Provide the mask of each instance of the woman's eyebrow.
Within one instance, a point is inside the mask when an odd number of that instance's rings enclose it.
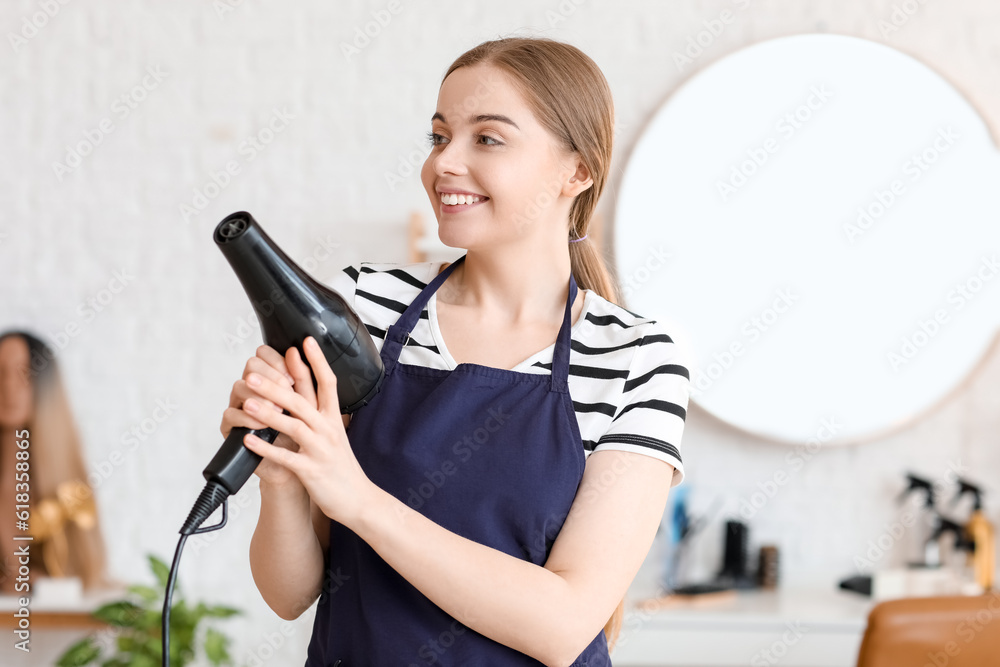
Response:
[[[511,125],[517,129],[520,129],[515,122],[506,116],[498,114],[481,114],[476,116],[472,116],[468,119],[470,124],[487,121],[499,121]],[[443,122],[447,123],[445,117],[439,112],[435,112],[431,119],[432,123],[435,119],[439,119]]]

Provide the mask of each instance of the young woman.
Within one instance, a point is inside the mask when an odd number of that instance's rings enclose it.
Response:
[[[3,550],[0,559],[0,593],[30,597],[32,583],[40,576],[77,576],[86,591],[118,585],[106,576],[105,549],[83,460],[80,441],[53,352],[43,341],[25,331],[8,331],[0,335],[0,497],[0,544]],[[18,583],[19,558],[14,555],[16,535],[28,535],[40,532],[30,549],[30,577]],[[29,503],[28,532],[17,526],[15,507],[25,496]],[[18,446],[24,440],[28,443],[26,449]]]
[[[683,479],[679,447],[687,407],[689,376],[663,326],[617,305],[618,293],[598,250],[586,237],[591,217],[608,177],[614,129],[612,96],[597,64],[573,46],[546,39],[512,38],[486,42],[465,53],[449,67],[440,89],[422,181],[435,210],[441,242],[467,252],[454,263],[362,264],[348,268],[330,285],[351,302],[378,346],[387,375],[371,403],[348,416],[340,416],[335,377],[311,338],[304,343],[305,361],[294,348],[284,356],[263,345],[234,385],[221,428],[272,426],[282,434],[272,446],[248,435],[246,446],[265,457],[258,469],[263,506],[249,550],[253,575],[262,596],[281,618],[295,619],[320,597],[306,665],[606,665],[621,624],[624,596],[655,538],[670,488]]]

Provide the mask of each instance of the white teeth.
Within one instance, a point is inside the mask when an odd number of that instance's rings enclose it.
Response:
[[[457,194],[453,194],[441,193],[441,200],[442,204],[450,205],[465,204],[469,204],[481,201],[482,198],[477,196]]]

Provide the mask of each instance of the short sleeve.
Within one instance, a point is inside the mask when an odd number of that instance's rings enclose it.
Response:
[[[680,448],[686,417],[690,388],[689,370],[681,361],[680,351],[663,326],[658,321],[650,321],[630,364],[618,408],[607,430],[595,446],[594,451],[618,450],[645,454],[669,463],[674,469],[671,487],[679,485],[684,478]]]
[[[356,308],[355,303],[356,290],[359,274],[360,265],[352,265],[344,268],[325,281],[325,285],[335,291],[343,297],[352,308]]]

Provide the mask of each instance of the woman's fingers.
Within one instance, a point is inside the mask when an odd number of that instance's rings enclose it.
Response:
[[[230,430],[235,426],[248,426],[252,428],[262,428],[261,423],[242,409],[246,399],[255,398],[270,410],[281,412],[281,408],[269,400],[252,391],[245,380],[238,380],[234,385],[230,399],[230,405],[224,412],[220,430],[226,438]]]
[[[256,398],[248,398],[242,408],[252,416],[259,419],[267,426],[287,435],[301,447],[310,440],[311,432],[304,422],[296,417],[265,408]],[[299,401],[303,400],[300,396],[292,394]],[[264,379],[264,383],[269,382]]]
[[[288,449],[271,444],[251,434],[247,434],[244,439],[244,444],[252,451],[271,461],[280,465],[297,474],[296,466],[298,454]]]
[[[252,397],[260,399],[266,405],[280,412],[281,408],[277,407],[273,402],[262,396],[246,383],[247,382],[244,378],[234,383],[230,399],[230,407],[241,408],[247,399]],[[286,384],[281,386],[288,386]]]
[[[312,372],[299,353],[298,348],[293,346],[286,353],[286,364],[294,380],[294,390],[300,395],[311,405],[316,405],[316,395],[312,379]]]
[[[258,348],[257,355],[248,360],[243,373],[244,380],[250,372],[257,372],[280,384],[283,382],[289,386],[293,385],[295,381],[287,366],[283,357],[273,348],[265,345]]]
[[[318,405],[320,411],[329,414],[340,414],[340,407],[337,389],[337,379],[316,340],[310,336],[303,343],[306,355],[317,381]]]
[[[283,355],[272,347],[266,344],[258,347],[256,351],[256,356],[278,371],[286,377],[290,384],[293,380],[286,363]]]
[[[267,427],[267,425],[252,417],[243,410],[235,407],[229,407],[225,410],[220,430],[224,438],[229,436],[232,428],[241,427],[246,427],[252,429],[262,429]]]

